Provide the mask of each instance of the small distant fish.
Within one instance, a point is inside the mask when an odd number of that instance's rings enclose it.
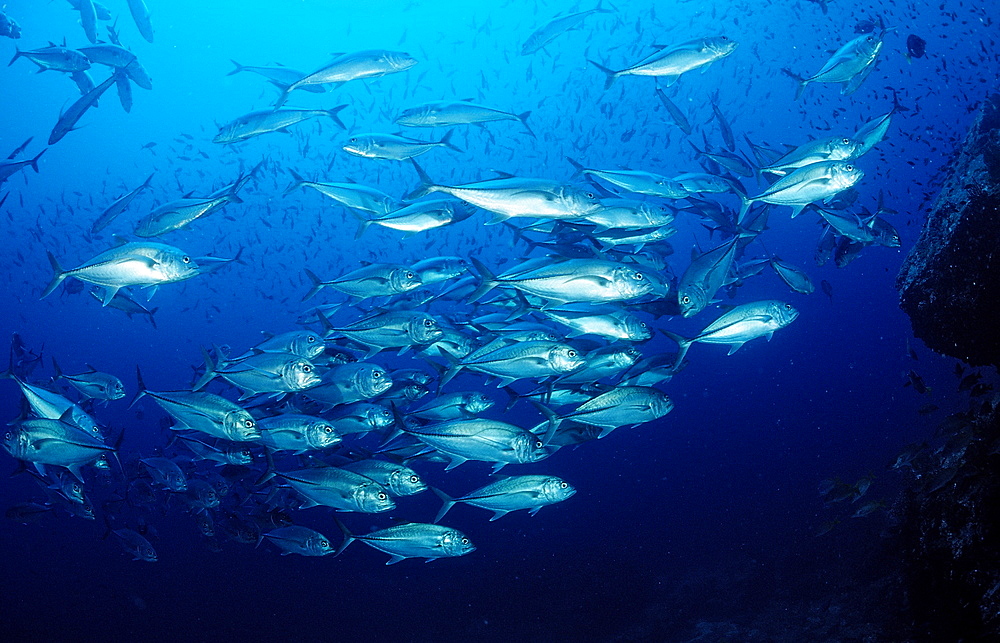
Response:
[[[905,376],[904,387],[911,386],[920,394],[927,394],[931,389],[927,387],[922,377],[911,369]]]
[[[827,295],[831,303],[833,302],[833,286],[825,279],[821,281],[821,289],[824,294]]]
[[[912,62],[912,58],[920,58],[924,57],[926,49],[926,41],[920,37],[914,34],[910,34],[907,38],[906,44],[907,48],[905,55],[908,62]]]

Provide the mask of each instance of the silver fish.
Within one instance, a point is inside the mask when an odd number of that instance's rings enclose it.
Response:
[[[576,493],[576,489],[563,479],[554,476],[540,475],[523,475],[504,478],[461,496],[453,498],[436,488],[431,488],[444,502],[433,523],[439,522],[455,504],[462,503],[486,509],[495,512],[490,519],[491,523],[512,511],[527,509],[531,515],[535,515],[541,508],[567,500]]]

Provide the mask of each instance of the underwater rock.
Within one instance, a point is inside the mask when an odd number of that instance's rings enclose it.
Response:
[[[914,334],[933,350],[977,366],[1000,364],[1000,308],[996,304],[1000,296],[1000,95],[994,94],[985,101],[954,162],[951,171],[926,221],[919,239],[902,265],[896,285],[901,294],[900,305],[910,318]]]
[[[966,412],[953,414],[938,429],[943,445],[914,460],[907,491],[894,511],[897,522],[892,548],[897,554],[913,630],[913,640],[1000,641],[1000,478],[993,473],[1000,455],[1000,396]]]

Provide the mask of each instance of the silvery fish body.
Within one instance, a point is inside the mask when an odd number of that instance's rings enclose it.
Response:
[[[482,487],[460,497],[450,498],[435,489],[439,496],[444,500],[444,504],[435,519],[435,523],[441,520],[454,504],[461,503],[493,511],[490,521],[497,520],[512,511],[527,509],[531,515],[537,513],[542,507],[564,501],[576,493],[576,489],[566,481],[554,476],[540,475],[521,475],[502,479]]]
[[[257,424],[261,435],[258,441],[273,450],[278,451],[288,450],[298,453],[329,448],[341,442],[341,437],[334,428],[331,421],[321,418],[297,414],[283,414],[258,419]]]
[[[368,513],[377,513],[392,510],[396,505],[383,487],[366,476],[334,467],[320,467],[275,474],[304,498],[303,508],[319,505],[326,506],[345,511]]]
[[[463,533],[457,530],[433,524],[415,523],[407,523],[360,535],[353,535],[345,530],[345,539],[338,551],[339,555],[353,540],[359,540],[373,548],[391,555],[390,559],[386,564],[391,565],[407,558],[424,558],[431,560],[446,557],[453,557],[465,555],[474,551],[475,547]]]

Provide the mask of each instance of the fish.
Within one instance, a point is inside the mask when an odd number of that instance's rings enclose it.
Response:
[[[20,38],[21,34],[21,27],[15,20],[2,11],[0,11],[0,37],[7,37],[15,40]]]
[[[303,72],[290,68],[282,66],[265,67],[242,65],[234,60],[231,60],[235,68],[227,74],[229,76],[243,72],[255,73],[262,76],[284,91],[286,91],[289,85],[306,76]],[[306,85],[299,88],[313,93],[324,93],[327,89],[321,85]]]
[[[68,411],[58,419],[38,418],[22,420],[5,434],[3,443],[6,450],[16,459],[33,463],[43,476],[47,465],[64,467],[80,481],[85,482],[80,467],[92,463],[103,454],[115,452],[115,448],[104,443],[101,439],[69,422],[72,411]]]
[[[299,508],[307,508],[315,506],[325,506],[344,511],[367,513],[381,513],[395,508],[395,503],[384,488],[373,480],[363,475],[335,467],[320,467],[292,471],[284,473],[270,471],[267,475],[279,478],[283,484],[291,487],[304,499]]]
[[[178,248],[164,244],[149,242],[126,242],[99,254],[75,268],[64,270],[51,252],[47,253],[55,276],[43,292],[40,298],[45,298],[69,276],[103,288],[102,303],[105,307],[122,287],[139,286],[154,289],[160,285],[183,280],[190,277],[197,267],[191,257]]]
[[[200,198],[196,197],[186,197],[165,203],[155,209],[137,223],[134,232],[138,237],[149,238],[161,236],[170,232],[184,229],[198,219],[203,218],[219,210],[230,203],[244,203],[237,193],[241,186],[238,181],[229,191],[221,195]]]
[[[100,372],[89,366],[87,371],[76,375],[67,375],[61,371],[54,357],[52,361],[56,380],[62,379],[74,387],[85,399],[113,400],[122,399],[125,395],[124,385],[118,378],[112,375]]]
[[[126,0],[134,22],[138,30],[144,39],[150,43],[154,43],[154,34],[149,12],[144,0]]]
[[[92,43],[97,43],[98,39],[97,28],[97,12],[93,0],[77,0],[77,10],[79,11],[81,24],[88,40]]]
[[[623,426],[634,426],[656,420],[665,416],[673,409],[674,405],[670,398],[655,388],[639,386],[618,386],[608,391],[598,394],[566,414],[557,414],[540,404],[535,405],[546,417],[548,425],[548,433],[554,433],[563,422],[571,421],[601,428],[598,439],[605,437],[614,430]]]
[[[278,104],[282,104],[288,95],[293,91],[307,86],[349,82],[355,80],[380,77],[389,74],[403,72],[415,66],[418,61],[405,52],[382,50],[366,50],[357,52],[341,54],[328,64],[313,72],[289,84]]]
[[[405,465],[383,460],[365,459],[343,464],[340,468],[368,477],[381,485],[388,490],[391,496],[400,497],[413,495],[423,492],[428,488],[417,472]]]
[[[420,523],[406,523],[360,535],[352,534],[340,521],[335,518],[344,535],[344,539],[336,552],[338,556],[353,542],[357,540],[391,556],[386,565],[395,564],[407,558],[425,558],[428,562],[439,558],[463,556],[475,551],[475,547],[467,536],[457,530],[432,524]]]
[[[120,197],[110,204],[101,214],[91,227],[91,233],[95,234],[105,229],[122,213],[127,209],[136,196],[144,190],[150,188],[152,179],[155,173],[149,175],[144,183]]]
[[[883,44],[884,37],[888,30],[881,26],[878,34],[874,32],[861,35],[847,42],[837,50],[818,72],[808,77],[801,77],[786,68],[781,70],[798,82],[795,100],[799,100],[806,87],[812,82],[837,83],[842,85],[842,95],[849,95],[858,89],[874,68]]]
[[[310,361],[294,355],[263,352],[241,359],[227,360],[220,350],[216,349],[217,360],[214,359],[202,348],[205,371],[193,388],[196,392],[202,389],[213,379],[220,377],[243,391],[241,400],[261,394],[277,396],[287,393],[302,391],[319,384],[321,380],[314,365]]]
[[[341,364],[327,369],[319,383],[305,392],[307,398],[328,406],[338,406],[371,399],[388,391],[393,385],[392,377],[380,366],[363,362],[352,362],[348,364]],[[364,420],[364,427],[360,430],[369,431],[374,429],[366,413]],[[338,422],[334,422],[335,431],[341,435],[355,430],[341,430]]]
[[[542,440],[527,430],[513,424],[486,418],[465,418],[420,426],[407,426],[405,422],[397,421],[397,430],[415,438],[432,448],[448,460],[447,471],[470,460],[492,463],[494,473],[510,463],[522,463],[537,462],[544,459],[550,455]]]
[[[630,170],[602,170],[586,168],[576,161],[567,157],[567,159],[579,174],[585,174],[599,178],[621,188],[634,193],[671,199],[679,199],[688,197],[690,193],[678,182],[666,177],[651,172]],[[600,212],[599,208],[596,212]]]
[[[494,521],[513,511],[526,509],[533,517],[541,508],[567,500],[578,491],[571,484],[556,476],[538,475],[522,475],[503,478],[461,496],[452,498],[439,489],[431,487],[443,504],[433,522],[438,523],[455,504],[461,503],[486,509],[495,512],[489,521]]]
[[[382,263],[374,263],[362,267],[329,281],[323,281],[307,268],[305,272],[314,285],[301,301],[307,301],[317,294],[324,288],[329,287],[357,300],[362,300],[374,297],[398,295],[418,288],[422,286],[419,274],[409,267],[400,264]]]
[[[63,46],[61,47],[50,42],[48,47],[35,50],[21,50],[15,46],[15,54],[7,65],[10,66],[20,58],[25,58],[38,65],[40,71],[52,70],[66,72],[81,72],[90,69],[92,63],[83,53]]]
[[[66,134],[74,130],[76,124],[89,108],[95,105],[104,92],[121,77],[122,72],[116,70],[110,77],[92,90],[78,99],[62,113],[53,128],[48,140],[48,144],[52,145],[64,138]]]
[[[517,114],[486,106],[477,104],[469,100],[459,101],[437,101],[425,103],[404,110],[393,122],[406,127],[451,127],[460,125],[477,124],[507,120],[512,120],[520,123],[530,135],[536,136],[526,121],[532,112],[528,111]]]
[[[372,159],[402,161],[410,159],[425,153],[436,147],[446,147],[461,154],[463,150],[450,142],[454,131],[448,131],[439,141],[424,141],[393,134],[369,133],[352,135],[341,147],[344,151],[356,156]]]
[[[366,230],[372,225],[404,232],[402,239],[407,239],[420,232],[438,228],[462,221],[469,218],[476,210],[464,202],[448,199],[431,199],[413,203],[379,216],[368,218],[357,215],[360,221],[355,238],[359,240]]]
[[[758,195],[754,197],[744,197],[741,218],[752,203],[759,202],[788,206],[792,208],[791,218],[796,218],[809,204],[831,198],[858,184],[864,176],[864,171],[855,165],[844,161],[820,161],[797,169],[784,176]]]
[[[859,157],[864,149],[864,144],[848,137],[829,137],[821,139],[814,140],[790,150],[778,159],[767,165],[759,168],[760,172],[784,176],[797,169],[816,163],[826,161],[844,161],[853,160]]]
[[[261,418],[256,421],[261,435],[257,440],[272,450],[277,451],[287,450],[299,454],[314,450],[322,450],[338,444],[342,441],[331,421],[316,417],[290,413]]]
[[[293,554],[314,557],[332,554],[336,551],[331,544],[328,538],[318,531],[306,527],[294,525],[279,528],[263,534],[262,537],[267,539],[281,549],[283,556]]]
[[[451,367],[441,379],[442,387],[463,369],[469,370],[497,378],[497,387],[501,388],[519,379],[556,376],[571,372],[584,366],[586,362],[576,349],[560,342],[540,340],[529,340],[506,345],[484,353],[474,353],[460,360],[450,356]]]
[[[174,430],[193,430],[215,437],[238,442],[256,441],[261,439],[261,431],[252,415],[240,406],[220,396],[205,392],[185,390],[154,392],[147,389],[138,365],[136,371],[138,389],[130,404],[131,408],[143,397],[149,396],[175,420]]]
[[[321,109],[298,109],[284,108],[252,112],[239,117],[232,121],[220,127],[217,135],[213,138],[213,142],[219,144],[232,144],[242,142],[267,133],[276,132],[288,132],[287,128],[307,120],[321,116],[330,117],[341,129],[347,129],[338,114],[348,105],[344,104],[327,110]]]
[[[477,391],[465,391],[463,392],[453,392],[439,395],[423,405],[409,412],[408,414],[428,422],[436,422],[475,417],[493,407],[495,402],[486,395]]]
[[[521,47],[521,56],[531,55],[542,49],[559,36],[571,30],[578,28],[588,16],[598,13],[613,13],[613,11],[602,7],[602,3],[600,0],[593,9],[556,16],[530,34]]]
[[[116,537],[124,550],[129,554],[133,556],[133,561],[152,562],[157,562],[158,558],[157,553],[151,543],[142,535],[131,529],[117,529],[111,531]],[[130,7],[133,2],[142,2],[142,0],[129,0]]]
[[[0,185],[12,176],[12,175],[26,167],[31,167],[37,173],[39,173],[38,161],[47,149],[46,147],[33,158],[19,161],[8,159],[0,160]]]
[[[739,44],[724,35],[693,39],[673,46],[655,45],[656,51],[638,62],[619,70],[612,70],[592,60],[588,61],[606,75],[604,90],[609,89],[617,78],[627,75],[662,77],[666,86],[670,87],[685,73],[708,65],[732,54]]]
[[[739,236],[714,248],[694,257],[677,284],[677,296],[682,316],[686,318],[696,315],[707,307],[716,293],[728,279],[738,247]]]
[[[418,345],[430,344],[442,336],[443,332],[437,320],[428,314],[415,311],[401,310],[373,314],[344,326],[339,327],[328,325],[328,336],[338,336],[346,338],[351,342],[361,346],[367,351],[365,359],[387,348],[408,349]]]
[[[145,315],[155,330],[156,329],[155,314],[160,308],[156,307],[148,309],[144,306],[127,295],[123,291],[119,290],[106,305],[109,308],[113,308],[125,312],[130,320],[134,314]],[[103,289],[98,287],[93,287],[89,292],[92,297],[104,305],[105,297],[103,293]]]
[[[573,302],[605,303],[638,298],[652,291],[654,284],[639,270],[626,264],[596,259],[571,259],[560,261],[539,262],[532,260],[496,276],[484,265],[476,259],[470,259],[482,277],[482,284],[468,299],[475,302],[495,287],[510,288],[545,299],[550,302],[563,304]]]
[[[410,159],[421,181],[421,186],[409,196],[414,199],[433,192],[440,192],[454,197],[494,214],[494,218],[486,225],[498,223],[514,217],[528,217],[550,219],[565,219],[580,218],[602,207],[595,194],[560,182],[546,179],[521,178],[510,176],[453,186],[435,184],[415,161]]]
[[[567,304],[557,307],[548,307],[541,310],[547,317],[568,327],[572,330],[571,336],[585,335],[590,334],[613,340],[640,342],[647,340],[652,336],[652,332],[645,323],[629,312],[611,307],[600,307],[587,304],[581,305],[571,305]]]
[[[683,132],[687,135],[691,135],[692,129],[689,121],[682,111],[670,100],[658,85],[655,91],[662,104],[663,104],[675,125]]]
[[[774,332],[787,326],[799,316],[799,312],[790,304],[775,300],[762,300],[739,305],[722,315],[693,338],[687,339],[669,331],[661,331],[678,344],[679,350],[674,366],[675,370],[680,366],[691,345],[697,342],[728,345],[730,349],[728,354],[732,355],[747,342],[762,337],[770,339]]]
[[[285,191],[285,196],[302,187],[309,187],[347,207],[378,215],[387,215],[403,206],[394,198],[374,188],[353,183],[322,183],[305,180],[294,171],[289,170],[295,180]]]
[[[783,261],[777,257],[772,257],[768,263],[778,276],[794,291],[803,294],[811,294],[815,288],[810,278],[802,270]]]
[[[908,62],[912,62],[912,59],[924,57],[926,50],[926,41],[920,37],[914,34],[910,34],[907,38],[906,43],[906,51],[905,56]]]

